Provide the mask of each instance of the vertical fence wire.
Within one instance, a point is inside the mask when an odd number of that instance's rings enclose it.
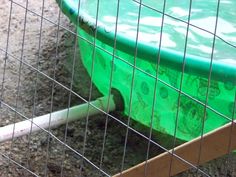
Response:
[[[71,107],[71,103],[72,91],[74,82],[75,70],[75,62],[78,56],[77,51],[78,53],[78,48],[77,50],[78,44],[78,35],[73,35],[74,40],[75,38],[73,53],[72,70],[70,81],[70,88],[68,102],[67,107],[66,124],[65,130],[64,133],[64,143],[66,144],[67,141],[68,119],[70,112],[69,108]],[[61,164],[61,169],[60,176],[63,177],[63,165],[66,153],[66,149],[63,145],[63,156]],[[80,3],[81,3],[80,0],[79,0],[78,5],[78,16],[76,20],[76,25],[79,25]]]
[[[116,17],[115,25],[114,42],[112,57],[111,63],[112,62],[111,68],[111,72],[109,78],[110,78],[109,85],[108,106],[107,104],[106,112],[109,113],[110,111],[110,101],[112,89],[112,84],[113,76],[115,61],[115,55],[117,43],[117,35],[118,25],[119,17],[120,11],[119,13],[120,7],[120,0],[117,0]],[[106,142],[107,135],[108,123],[108,117],[109,119],[108,113],[105,118],[105,125],[103,139],[101,154],[99,168],[102,169],[104,154]]]
[[[1,93],[1,101],[3,100],[4,92],[5,75],[6,73],[6,66],[8,57],[9,41],[11,26],[12,12],[12,8],[13,4],[11,0],[10,5],[9,14],[8,23],[7,32],[8,30],[7,35],[6,46],[5,50],[7,50],[3,53],[5,53],[4,61],[3,72],[2,82]],[[0,105],[1,107],[1,102]]]
[[[96,54],[96,46],[97,34],[98,22],[99,8],[100,4],[100,0],[97,0],[96,14],[95,19],[95,25],[94,36],[93,43],[92,56],[91,60],[92,58],[91,71],[90,69],[91,74],[90,79],[89,93],[88,102],[90,102],[92,97],[93,81],[94,70],[94,66]],[[84,136],[83,147],[82,152],[82,156],[85,156],[86,146],[87,140],[88,126],[89,122],[89,118],[90,104],[88,104],[87,109],[86,122]],[[83,160],[82,158],[79,174],[79,176],[82,176]]]
[[[126,130],[124,146],[122,159],[121,166],[121,171],[120,169],[121,175],[124,168],[125,159],[126,155],[126,151],[128,140],[129,130],[131,118],[132,105],[132,101],[134,89],[133,90],[134,85],[136,69],[136,64],[138,48],[138,44],[140,23],[141,12],[142,8],[141,9],[142,0],[140,0],[139,4],[138,5],[138,14],[136,30],[135,42],[134,55],[133,59],[134,59],[132,71],[132,77],[131,86],[129,102],[128,118],[127,122],[127,126]]]
[[[24,52],[25,42],[26,28],[27,22],[27,18],[28,10],[27,12],[28,6],[28,0],[26,0],[26,6],[24,14],[24,18],[23,29],[22,43],[20,55],[20,61],[18,75],[17,87],[15,103],[15,110],[21,109],[19,107],[18,109],[19,100],[21,85],[22,68],[23,66],[22,62],[24,59]],[[13,126],[12,135],[11,144],[9,152],[9,156],[11,156],[13,149],[14,141],[15,129],[15,125],[17,117],[18,116],[16,112],[14,113],[13,124],[14,124]],[[11,164],[9,160],[8,163],[8,164],[11,169]]]
[[[217,32],[218,19],[219,15],[220,1],[221,0],[218,0],[217,3],[216,14],[215,25],[213,39],[211,55],[210,60],[209,72],[207,86],[206,94],[205,105],[206,105],[208,105],[209,93],[211,85],[212,66],[214,53],[215,47],[216,38],[215,36]],[[204,106],[204,115],[202,120],[201,135],[200,134],[201,139],[199,147],[198,158],[197,165],[199,165],[201,158],[202,143],[203,139],[205,125],[205,121],[204,121],[206,117],[207,111],[207,110],[206,106]],[[199,169],[198,168],[196,173],[197,173]]]
[[[153,127],[153,121],[155,109],[156,101],[156,93],[158,81],[159,73],[160,60],[161,60],[160,56],[160,52],[162,47],[163,33],[164,23],[165,15],[164,15],[166,8],[166,0],[164,0],[163,3],[163,9],[162,7],[163,13],[161,19],[161,24],[160,35],[158,49],[159,49],[158,52],[156,64],[156,68],[155,71],[156,71],[154,87],[153,99],[152,106],[151,114],[150,129],[149,134],[148,145],[146,155],[145,165],[144,174],[145,177],[147,176],[148,165],[147,163],[149,158],[150,148],[151,141],[150,140],[152,139]]]
[[[42,45],[42,39],[43,23],[44,12],[45,4],[45,0],[43,0],[42,5],[41,15],[40,20],[39,35],[38,50],[37,48],[38,53],[37,57],[36,66],[37,70],[39,70],[40,54]],[[36,72],[36,78],[34,84],[34,89],[33,102],[33,106],[32,117],[35,117],[36,110],[37,94],[38,85],[39,79],[39,74],[40,73]],[[27,165],[29,169],[30,167],[29,163],[30,161],[30,145],[32,133],[33,122],[33,118],[32,120],[30,130],[28,137],[28,152],[26,156],[27,156]]]
[[[176,141],[177,133],[178,130],[177,129],[179,121],[179,116],[181,100],[182,91],[184,76],[185,71],[186,57],[187,47],[188,43],[189,27],[191,16],[192,4],[192,0],[190,0],[189,5],[188,18],[187,23],[187,27],[185,36],[183,58],[183,62],[180,81],[178,96],[177,107],[175,119],[175,121],[174,136],[173,134],[174,139],[172,148],[172,152],[170,153],[174,154],[175,152]],[[170,163],[169,168],[169,176],[171,176],[172,167],[173,159],[173,155],[171,155]]]
[[[58,8],[57,28],[56,35],[56,46],[55,57],[53,63],[53,79],[51,89],[51,94],[50,109],[49,124],[48,131],[51,132],[51,117],[53,112],[54,102],[54,96],[55,86],[56,74],[56,70],[58,59],[59,42],[60,25],[61,17],[61,12]],[[46,155],[45,172],[45,176],[49,175],[48,174],[48,161],[50,157],[49,151],[50,143],[50,134],[48,134],[47,139],[47,146]]]

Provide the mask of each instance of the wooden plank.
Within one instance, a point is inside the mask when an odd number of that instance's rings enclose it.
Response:
[[[236,148],[236,122],[234,121],[223,126],[207,134],[205,134],[203,138],[198,138],[183,144],[179,146],[174,149],[174,153],[183,159],[184,159],[194,165],[198,165],[198,158],[199,160],[199,165],[209,161],[221,156],[227,154]],[[192,167],[176,157],[171,155],[170,153],[172,150],[161,154],[148,160],[147,163],[144,162],[113,176],[113,177],[156,177],[168,177],[169,175],[173,176],[186,170]],[[171,172],[170,174],[170,168],[171,156],[172,158]],[[146,168],[146,176],[145,175],[145,166]],[[201,146],[201,152],[200,149],[200,144]],[[200,154],[200,160],[199,157],[199,152]]]

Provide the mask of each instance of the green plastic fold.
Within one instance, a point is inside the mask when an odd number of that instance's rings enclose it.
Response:
[[[227,4],[220,4],[219,19],[215,37],[214,35],[217,7],[216,1],[200,2],[193,3],[190,21],[191,25],[187,26],[189,3],[167,1],[164,17],[163,14],[163,3],[157,4],[155,0],[143,1],[140,9],[138,1],[112,0],[102,0],[98,1],[86,0],[81,1],[75,0],[58,0],[59,6],[77,27],[79,46],[83,63],[96,86],[104,95],[108,95],[113,88],[120,91],[125,103],[124,113],[133,119],[157,131],[185,140],[190,140],[223,125],[236,117],[234,113],[235,106],[236,82],[236,20],[234,9],[236,3],[232,0]],[[160,46],[160,34],[163,39]],[[165,23],[161,25],[163,17]]]

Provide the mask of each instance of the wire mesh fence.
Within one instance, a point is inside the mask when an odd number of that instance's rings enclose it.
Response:
[[[207,2],[190,0],[181,2],[164,0],[158,1],[148,0],[111,0],[43,0],[39,1],[27,0],[3,0],[0,6],[0,112],[0,154],[0,176],[136,176],[236,176],[235,142],[236,134],[235,120],[236,100],[236,43],[235,2],[231,0],[227,1],[213,0]]]

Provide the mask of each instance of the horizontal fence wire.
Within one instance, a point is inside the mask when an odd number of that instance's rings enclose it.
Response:
[[[115,55],[113,56],[126,64],[132,67],[135,67],[136,70],[141,72],[150,77],[154,79],[156,79],[161,83],[175,91],[187,97],[193,101],[203,106],[207,106],[206,107],[217,115],[222,116],[220,117],[224,118],[229,121],[231,120],[231,118],[221,113],[213,108],[209,105],[207,105],[201,101],[184,92],[173,86],[163,80],[162,80],[159,78],[157,78],[151,74],[138,67],[127,61],[123,58],[119,56]],[[87,39],[78,34],[75,33],[59,24],[60,27],[65,30],[69,32],[74,35],[78,35],[76,36],[89,44],[93,45],[93,43]],[[94,47],[110,55],[112,55],[112,53],[111,52],[106,50],[100,46],[94,44]],[[57,26],[57,24],[50,20],[44,17],[41,17],[45,20],[51,23],[56,26]],[[18,3],[13,1],[13,3],[14,3],[25,9],[25,7]],[[27,10],[38,16],[40,16],[40,15],[30,10]],[[0,48],[3,52],[7,52],[4,49]],[[87,101],[84,99],[82,99],[82,97],[79,98],[83,100],[83,101]],[[205,30],[207,32],[209,32],[210,35],[212,33],[208,31],[206,30]],[[33,67],[31,68],[35,70],[35,67],[31,66]],[[222,39],[218,36],[216,35],[215,36],[220,38],[218,39]],[[198,28],[200,29],[204,31],[202,28]],[[19,59],[14,57],[15,59],[19,60]],[[25,61],[24,64],[27,64]],[[73,95],[74,94],[73,91],[72,91]],[[225,43],[225,40],[221,40],[224,41]],[[189,24],[190,26],[192,25],[190,24]],[[61,83],[60,85],[62,86]],[[14,56],[10,56],[12,57]],[[65,89],[65,86],[64,87]]]
[[[177,21],[183,22],[184,23],[192,27],[194,27],[214,36],[228,45],[232,47],[236,48],[236,46],[226,40],[215,33],[213,33],[210,31],[195,25],[190,23],[191,22],[186,22],[186,21],[179,18],[173,16],[169,14],[165,13],[162,11],[160,11],[146,4],[140,3],[140,2],[136,0],[131,0],[133,1],[137,3],[137,4],[141,4],[144,7],[146,7],[153,10],[154,11],[164,15],[165,16],[169,17]]]
[[[82,158],[87,162],[97,169],[99,169],[99,167],[98,167],[92,162],[84,156],[74,149],[67,144],[62,141],[48,130],[45,129],[39,126],[32,121],[30,120],[32,119],[28,118],[10,106],[2,101],[1,100],[2,105],[6,106],[8,108],[13,111],[20,116],[26,120],[30,121],[31,123],[39,128],[43,131],[45,132],[57,141],[77,155]],[[107,173],[102,170],[100,170],[104,175],[109,176]],[[5,157],[7,157],[7,159],[9,159],[11,158],[7,155],[5,154],[1,154]],[[19,164],[13,160],[10,160],[16,164]],[[21,165],[21,167],[27,168],[25,167]]]

